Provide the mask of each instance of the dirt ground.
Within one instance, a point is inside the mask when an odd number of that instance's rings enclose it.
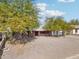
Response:
[[[24,45],[16,44],[18,45],[13,45],[7,44],[5,50],[4,48],[4,52],[2,58],[3,59],[79,59],[79,36],[72,36],[60,37],[56,38],[58,37],[46,37],[43,36],[39,37],[35,37],[38,38],[32,41],[33,42],[28,42],[28,43]]]

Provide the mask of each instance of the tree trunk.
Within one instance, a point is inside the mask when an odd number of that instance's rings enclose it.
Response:
[[[5,34],[2,34],[2,41],[0,47],[0,59],[1,59],[2,55],[3,55],[3,51],[5,47],[6,42],[7,40]]]

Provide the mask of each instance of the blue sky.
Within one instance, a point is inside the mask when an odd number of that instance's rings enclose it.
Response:
[[[66,20],[68,21],[72,19],[73,18],[78,18],[79,20],[79,0],[37,0],[35,1],[37,5],[37,6],[40,11],[39,14],[41,18],[42,21],[44,21],[45,17],[59,16],[63,16],[65,19]]]

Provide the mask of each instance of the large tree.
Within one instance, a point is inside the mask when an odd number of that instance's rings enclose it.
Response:
[[[12,31],[16,32],[20,32],[25,31],[26,28],[28,28],[32,30],[34,28],[38,27],[39,24],[37,19],[38,19],[37,15],[37,11],[35,7],[34,8],[33,4],[31,0],[12,0],[9,4],[9,1],[8,0],[4,0],[0,2],[0,18],[1,22],[0,20],[0,26],[1,30],[4,30],[5,29],[6,31],[7,27],[10,27]]]

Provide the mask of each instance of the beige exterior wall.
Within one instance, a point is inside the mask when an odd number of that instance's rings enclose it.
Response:
[[[79,34],[79,29],[73,29],[72,33],[75,34]]]

